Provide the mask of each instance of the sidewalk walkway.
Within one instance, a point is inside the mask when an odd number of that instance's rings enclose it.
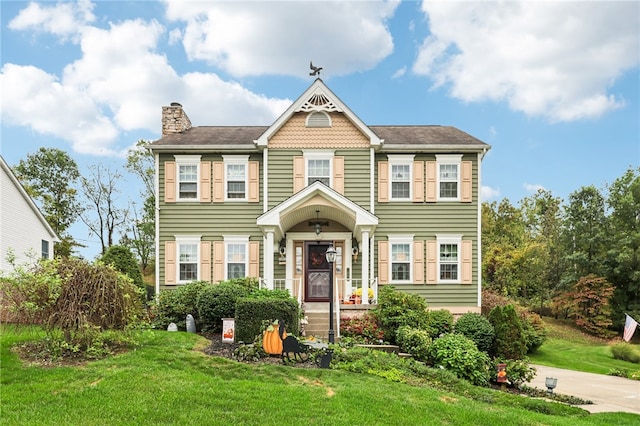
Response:
[[[546,390],[545,377],[553,377],[558,379],[554,393],[573,396],[586,400],[591,400],[593,404],[579,406],[592,413],[607,412],[626,412],[640,415],[640,381],[613,376],[580,372],[538,365],[533,365],[537,370],[536,376],[528,386]]]

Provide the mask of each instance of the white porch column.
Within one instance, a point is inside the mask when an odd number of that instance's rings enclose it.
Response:
[[[263,266],[264,278],[267,284],[267,288],[274,290],[274,230],[268,230],[266,234],[265,246],[264,247]]]
[[[361,246],[362,258],[361,262],[362,268],[362,295],[361,304],[369,304],[368,290],[369,288],[369,255],[370,251],[369,246],[369,231],[363,231],[361,235]]]

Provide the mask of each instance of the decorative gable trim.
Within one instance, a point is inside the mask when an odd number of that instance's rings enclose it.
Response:
[[[342,112],[354,126],[368,138],[371,146],[378,146],[382,144],[382,140],[335,95],[324,83],[321,79],[316,79],[312,85],[260,136],[256,141],[257,146],[266,147],[270,138],[297,112],[309,112],[313,111],[336,112]]]

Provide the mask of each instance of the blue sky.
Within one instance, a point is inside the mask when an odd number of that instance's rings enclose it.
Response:
[[[180,101],[194,125],[268,125],[314,81],[308,70],[309,60],[323,67],[322,80],[368,125],[417,124],[452,125],[493,146],[483,162],[482,192],[484,201],[510,200],[514,205],[541,187],[563,199],[585,185],[602,189],[631,167],[640,167],[640,2],[517,2],[379,2],[277,1],[228,2],[170,1],[52,2],[1,2],[1,154],[11,167],[42,146],[61,148],[70,154],[85,173],[89,165],[100,163],[114,169],[124,167],[124,154],[138,139],[159,139],[161,106]],[[100,247],[80,221],[71,229],[75,238],[89,246],[82,253],[92,259]],[[126,204],[137,198],[140,185],[134,177],[125,175],[119,202]]]

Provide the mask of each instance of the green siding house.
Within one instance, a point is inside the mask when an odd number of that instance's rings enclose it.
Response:
[[[304,305],[306,313],[327,312],[331,270],[323,255],[331,244],[338,253],[333,267],[335,303],[341,310],[363,308],[375,302],[379,287],[386,285],[424,296],[432,309],[449,309],[452,313],[479,312],[481,291],[480,190],[482,160],[490,146],[462,131],[449,126],[370,126],[364,123],[319,78],[270,126],[193,126],[180,103],[162,108],[162,138],[150,144],[156,160],[157,192],[156,242],[157,248],[156,292],[165,291],[194,280],[218,281],[247,276],[256,277],[265,288],[286,289]]]

